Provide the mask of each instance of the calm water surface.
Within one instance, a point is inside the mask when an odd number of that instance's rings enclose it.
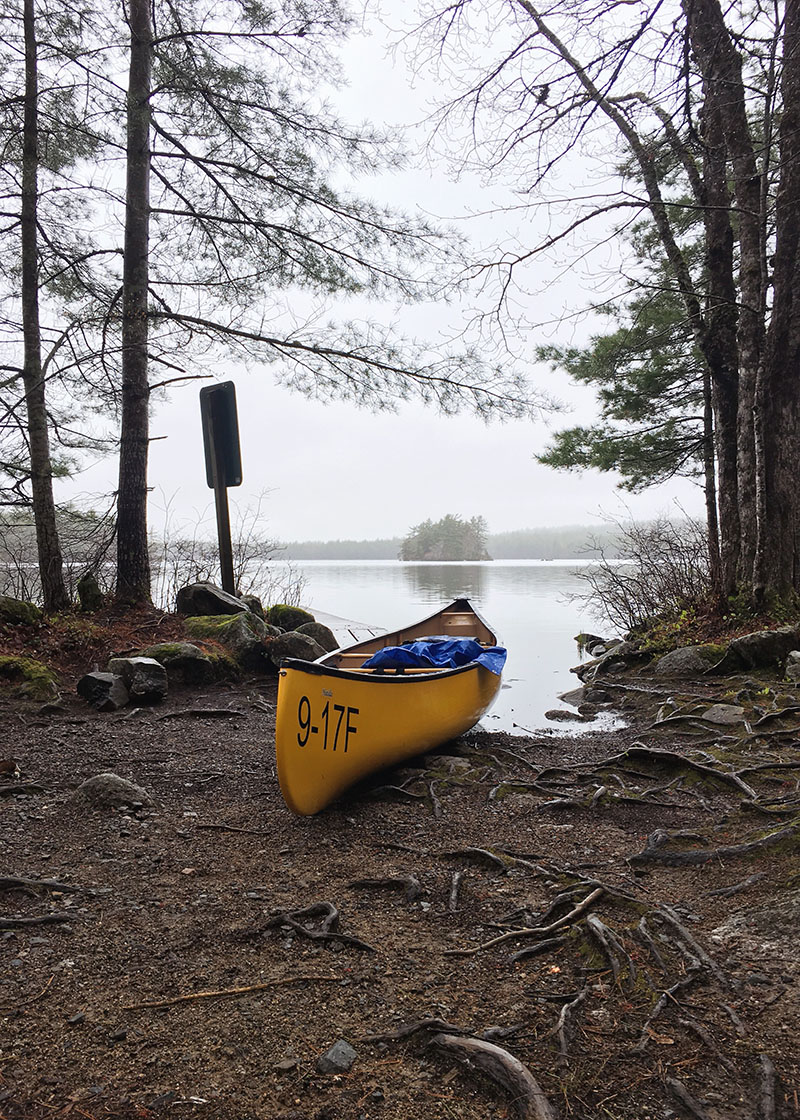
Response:
[[[574,638],[582,629],[602,633],[604,629],[583,605],[570,598],[587,590],[576,574],[586,564],[578,561],[495,561],[483,563],[410,563],[394,561],[292,561],[292,567],[306,576],[304,603],[310,610],[335,615],[368,625],[390,630],[425,617],[460,595],[469,598],[500,638],[509,655],[500,696],[480,725],[491,730],[504,730],[519,733],[548,727],[562,733],[565,728],[544,719],[545,710],[562,706],[556,695],[581,683],[569,670],[580,661]]]

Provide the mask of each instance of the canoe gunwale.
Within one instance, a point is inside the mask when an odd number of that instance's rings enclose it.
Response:
[[[310,675],[324,676],[370,683],[395,683],[399,681],[414,683],[451,677],[472,670],[486,668],[475,661],[457,667],[438,669],[431,667],[431,673],[408,675],[402,672],[384,671],[374,671],[367,673],[362,671],[341,669],[318,662],[311,662],[293,658],[285,658],[280,661],[279,672],[285,669],[304,672]]]

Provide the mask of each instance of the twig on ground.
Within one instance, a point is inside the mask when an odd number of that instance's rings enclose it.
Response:
[[[207,990],[154,1001],[144,1001],[129,1005],[123,1005],[122,1009],[127,1011],[151,1008],[162,1008],[204,999],[229,997],[296,983],[341,982],[341,977],[325,975],[300,975],[288,977],[280,977],[250,985],[214,990]]]

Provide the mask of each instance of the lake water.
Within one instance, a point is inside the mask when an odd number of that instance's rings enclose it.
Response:
[[[456,597],[468,597],[509,650],[503,686],[497,701],[480,725],[489,730],[503,730],[519,734],[546,728],[563,734],[565,726],[546,721],[545,710],[565,706],[557,700],[557,694],[578,686],[580,682],[569,670],[581,660],[574,638],[580,631],[604,632],[604,628],[583,605],[571,598],[588,590],[575,573],[587,565],[579,561],[506,561],[479,563],[411,563],[395,561],[291,561],[292,568],[305,576],[304,605],[311,610],[390,630],[425,617]],[[581,725],[568,725],[572,733]]]

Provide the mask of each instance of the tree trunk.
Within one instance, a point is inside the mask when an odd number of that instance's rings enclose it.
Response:
[[[741,60],[730,35],[718,0],[683,0],[689,37],[703,76],[704,88],[718,110],[726,147],[733,171],[734,194],[738,213],[740,301],[738,323],[739,382],[737,432],[738,500],[741,531],[740,571],[744,583],[754,586],[754,563],[763,528],[757,516],[756,496],[763,474],[763,463],[757,461],[754,416],[764,333],[765,279],[762,272],[761,235],[761,181],[748,121]]]
[[[127,170],[123,282],[122,362],[122,401],[117,528],[117,597],[129,603],[150,602],[150,570],[147,527],[147,477],[149,442],[148,328],[150,128],[150,94],[152,55],[152,32],[149,0],[129,0],[131,47],[127,104]]]
[[[707,304],[700,346],[710,372],[716,456],[720,542],[721,588],[724,597],[732,595],[737,585],[740,551],[740,525],[738,499],[737,445],[738,377],[736,285],[734,275],[734,235],[730,220],[731,201],[727,183],[726,152],[714,95],[710,90],[703,107],[703,164],[702,197],[705,233],[705,265],[708,281]]]
[[[37,215],[38,205],[38,69],[34,0],[24,0],[23,18],[25,45],[25,87],[21,211],[21,292],[23,339],[23,381],[25,390],[33,507],[40,578],[45,611],[66,609],[70,602],[63,575],[63,563],[55,512],[44,378],[42,368],[39,311],[39,277]]]
[[[759,404],[762,412],[765,464],[765,502],[766,508],[764,576],[766,590],[782,596],[800,592],[800,491],[797,480],[800,462],[800,0],[786,0],[785,13],[782,86],[783,110],[780,127],[780,180],[775,209],[775,246],[772,314],[766,347]]]

